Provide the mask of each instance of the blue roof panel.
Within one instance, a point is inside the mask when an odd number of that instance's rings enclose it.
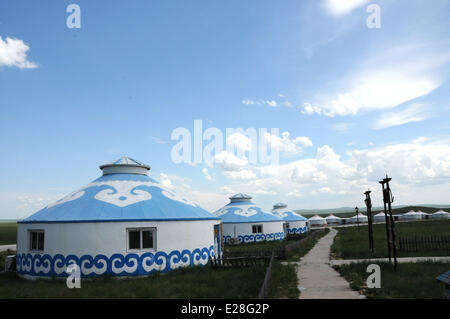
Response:
[[[214,213],[216,216],[221,218],[223,223],[233,223],[256,222],[267,222],[282,221],[281,219],[271,213],[264,211],[254,203],[250,201],[243,201],[239,202],[232,202],[228,204]]]
[[[132,174],[110,174],[102,176],[79,190],[48,206],[22,221],[23,222],[66,222],[99,221],[144,220],[184,220],[217,219],[217,217],[193,203],[181,197],[146,175]]]

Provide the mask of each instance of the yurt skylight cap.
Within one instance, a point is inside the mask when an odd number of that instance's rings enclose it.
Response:
[[[229,198],[231,202],[249,201],[253,198],[247,194],[239,193],[229,197]]]
[[[147,173],[150,169],[150,166],[126,156],[125,156],[113,162],[101,165],[99,168],[103,171],[103,175],[114,174],[136,174],[147,175]]]
[[[273,207],[274,209],[279,208],[286,208],[287,206],[287,204],[280,202],[278,203],[276,203]]]

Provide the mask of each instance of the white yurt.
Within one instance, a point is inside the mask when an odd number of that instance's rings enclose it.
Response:
[[[327,223],[326,219],[316,214],[308,219],[310,224],[310,227],[317,227],[326,226],[327,224]]]
[[[422,217],[422,219],[429,219],[429,215],[431,214],[428,214],[420,210],[418,210],[417,213],[419,213]]]
[[[232,239],[236,239],[240,243],[244,243],[264,241],[281,240],[285,238],[285,233],[283,229],[284,221],[280,218],[269,212],[263,210],[251,201],[252,197],[245,194],[239,193],[229,198],[231,202],[213,213],[222,220],[223,234],[224,243],[229,243]]]
[[[446,212],[441,209],[441,210],[438,211],[430,215],[430,219],[435,219],[433,220],[442,219],[450,219],[450,214]]]
[[[308,232],[309,228],[309,223],[307,219],[301,215],[293,211],[288,209],[286,203],[278,203],[273,206],[272,213],[280,218],[284,220],[284,228],[287,234],[297,234],[304,233]]]
[[[373,222],[376,223],[385,223],[385,215],[384,211],[382,211],[374,215],[373,216]]]
[[[331,213],[325,218],[328,225],[339,225],[343,223],[342,220],[342,218],[336,216]]]
[[[350,218],[348,222],[351,223],[366,223],[368,222],[368,218],[367,216],[362,214],[363,213],[358,213],[358,215],[356,215]]]
[[[408,212],[401,215],[400,214],[399,220],[404,221],[421,220],[422,218],[422,214],[418,212],[412,210]]]
[[[75,263],[79,265],[82,277],[105,275],[116,276],[134,276],[147,275],[155,271],[166,272],[181,266],[205,265],[214,253],[220,254],[220,234],[215,235],[220,229],[220,221],[217,217],[189,201],[179,196],[148,176],[149,166],[128,157],[124,157],[114,162],[100,166],[104,174],[92,182],[18,223],[17,246],[17,273],[22,277],[32,279],[40,277],[58,277],[69,276],[65,271],[68,265]]]

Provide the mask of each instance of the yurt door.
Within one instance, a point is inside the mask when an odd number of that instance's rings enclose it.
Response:
[[[215,258],[220,258],[221,256],[221,240],[222,238],[220,224],[216,224],[218,225],[214,225],[214,255],[217,257]]]

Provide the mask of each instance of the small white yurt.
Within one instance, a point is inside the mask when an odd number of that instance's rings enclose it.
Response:
[[[360,223],[366,223],[368,222],[368,218],[367,216],[362,214],[363,213],[357,213],[359,214],[352,217],[349,219],[349,223],[355,223],[355,224],[359,222]]]
[[[338,225],[342,224],[342,218],[336,216],[331,213],[330,214],[330,215],[326,217],[326,221],[328,225]]]
[[[273,206],[272,213],[280,218],[284,220],[284,229],[287,234],[299,234],[308,232],[309,228],[309,223],[307,219],[301,215],[295,212],[288,209],[286,203],[278,203]]]
[[[67,266],[75,262],[80,268],[82,278],[103,275],[114,276],[145,276],[155,271],[166,272],[179,267],[198,265],[206,265],[210,257],[220,252],[220,235],[215,236],[215,232],[220,230],[220,219],[193,203],[181,197],[148,176],[149,166],[128,157],[124,157],[114,162],[100,166],[104,175],[85,186],[23,220],[18,222],[17,245],[17,275],[29,279],[44,277],[65,277]]]
[[[224,243],[229,243],[233,240],[237,240],[241,243],[245,243],[265,241],[282,240],[286,237],[283,227],[284,221],[280,218],[269,212],[263,210],[251,201],[252,197],[245,194],[239,193],[229,198],[231,202],[213,213],[222,220],[223,236]]]
[[[326,219],[316,214],[308,219],[310,224],[310,227],[320,227],[328,225]]]
[[[442,210],[440,210],[430,215],[430,219],[436,220],[441,219],[450,219],[450,214]]]
[[[376,223],[385,223],[385,215],[384,211],[382,211],[377,214],[373,215],[373,222]]]
[[[399,220],[403,221],[407,221],[420,220],[422,219],[422,214],[418,212],[412,210],[404,214],[400,215]]]
[[[431,214],[428,214],[420,210],[416,212],[419,213],[422,217],[422,219],[429,219],[429,215]]]

